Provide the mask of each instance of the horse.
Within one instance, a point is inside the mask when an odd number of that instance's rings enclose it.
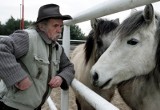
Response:
[[[104,89],[117,86],[119,92],[121,96],[128,105],[134,110],[158,110],[160,107],[160,15],[156,12],[151,4],[145,6],[144,10],[136,12],[122,22],[111,35],[117,37],[113,41],[109,47],[101,56],[92,68],[90,72],[91,81],[94,85],[94,86],[99,88]]]
[[[103,90],[100,89],[93,86],[90,82],[90,80],[89,73],[92,66],[98,59],[102,53],[106,50],[113,40],[115,38],[113,37],[108,36],[109,33],[113,33],[111,32],[117,27],[119,23],[119,19],[112,20],[102,19],[92,19],[91,21],[91,25],[92,29],[89,34],[85,43],[83,44],[78,45],[74,50],[71,55],[71,61],[74,65],[75,71],[75,78],[77,79],[91,89],[103,97],[107,100],[110,101],[114,93],[114,88]],[[78,106],[78,110],[94,110],[94,108],[89,105],[85,100],[83,97],[82,97],[74,90],[76,98],[76,102]]]

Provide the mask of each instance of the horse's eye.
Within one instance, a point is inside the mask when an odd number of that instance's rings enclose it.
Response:
[[[101,47],[103,44],[101,40],[97,40],[97,43],[98,47]]]
[[[129,40],[128,39],[127,44],[133,45],[136,45],[138,42],[138,40],[134,38],[133,38]]]

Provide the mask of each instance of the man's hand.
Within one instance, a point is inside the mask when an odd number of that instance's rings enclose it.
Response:
[[[16,87],[21,90],[25,90],[29,88],[32,84],[32,83],[28,77],[25,77],[24,79],[19,82],[15,84]]]
[[[62,79],[60,76],[56,76],[52,78],[49,83],[50,87],[53,88],[60,87],[62,83],[63,80]]]

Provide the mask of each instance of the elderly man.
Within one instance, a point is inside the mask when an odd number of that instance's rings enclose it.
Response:
[[[41,107],[44,103],[50,94],[52,88],[60,87],[63,89],[68,89],[70,84],[74,77],[74,69],[73,65],[67,57],[62,47],[55,41],[61,36],[63,24],[63,20],[68,20],[72,17],[68,15],[62,15],[59,11],[59,6],[55,4],[48,4],[40,7],[38,15],[37,20],[32,28],[30,28],[23,30],[19,30],[10,35],[9,37],[3,38],[0,41],[0,77],[1,79],[0,86],[4,88],[0,92],[0,106],[1,110],[41,110]]]

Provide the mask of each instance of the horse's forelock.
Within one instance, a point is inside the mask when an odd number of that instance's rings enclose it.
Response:
[[[115,28],[116,30],[116,28],[119,24],[113,20],[102,19],[98,19],[97,24],[97,25],[93,31],[94,31],[94,37],[93,35],[95,42],[93,42],[97,44],[94,45],[96,46],[96,50],[98,50],[98,48],[100,48],[104,46],[104,44],[102,43],[104,43],[103,39],[106,39],[104,38],[109,37],[107,36],[109,32],[113,31]],[[104,48],[106,48],[105,46]],[[102,53],[101,51],[100,53]]]
[[[84,49],[85,49],[85,55],[86,63],[88,62],[94,50],[94,46],[99,45],[94,43],[99,43],[96,41],[98,41],[102,42],[102,38],[99,38],[103,35],[106,35],[107,38],[107,34],[111,31],[115,29],[118,25],[119,24],[113,21],[110,21],[106,19],[97,19],[97,23],[96,27],[92,30],[91,31],[88,36]],[[103,46],[102,44],[101,46]]]
[[[98,21],[98,24],[95,30],[94,31],[94,35],[95,37],[99,37],[99,35],[107,34],[118,26],[119,25],[115,22],[111,20],[112,21],[110,21],[106,19],[98,19],[97,23]]]
[[[145,22],[145,20],[143,16],[142,11],[141,11],[134,13],[134,14],[123,21],[121,25],[117,28],[117,31],[116,31],[118,35],[124,37],[124,36],[128,36],[132,34],[139,29],[139,28],[144,26],[148,24],[149,23]]]

